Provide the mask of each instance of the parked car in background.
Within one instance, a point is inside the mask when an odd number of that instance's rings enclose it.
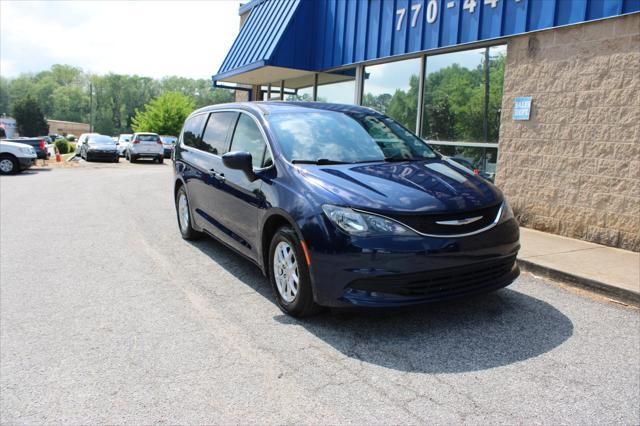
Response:
[[[38,159],[46,159],[50,158],[50,154],[47,148],[47,140],[43,137],[34,137],[30,138],[24,137],[18,137],[20,138],[4,139],[7,141],[12,142],[29,145],[34,148]]]
[[[87,140],[90,135],[98,135],[98,133],[83,133],[85,134],[81,134],[77,141],[75,148],[75,151],[76,155],[80,155],[82,146]]]
[[[85,141],[81,143],[80,153],[81,157],[87,161],[100,160],[104,160],[116,162],[119,162],[119,155],[116,143],[111,137],[105,135],[95,134],[91,134]]]
[[[123,134],[119,135],[117,143],[120,156],[123,157],[125,156],[125,152],[130,142],[133,135],[131,134]]]
[[[35,150],[31,145],[20,143],[12,142],[8,140],[0,140],[0,174],[6,175],[20,172],[29,168],[34,165],[37,159],[37,155]]]
[[[164,158],[170,158],[176,142],[177,138],[178,137],[165,135],[160,135],[160,138],[163,144],[164,148]]]
[[[76,140],[76,136],[73,134],[68,134],[67,133],[66,138],[69,142],[75,142]]]
[[[148,133],[134,133],[125,153],[125,157],[132,163],[141,158],[151,158],[160,163],[162,163],[164,158],[164,146],[158,134],[154,133]]]
[[[461,157],[449,157],[449,159],[472,171],[475,174],[480,176],[492,182],[493,182],[493,178],[490,174],[483,171],[466,159]]]
[[[184,239],[198,238],[203,232],[216,238],[257,264],[270,279],[277,304],[287,314],[300,317],[316,313],[319,306],[340,307],[397,307],[436,302],[495,290],[511,284],[519,274],[516,258],[519,247],[519,227],[502,192],[491,183],[433,151],[426,143],[391,118],[370,109],[347,105],[295,102],[265,102],[218,105],[197,110],[187,118],[174,152],[174,197],[179,228]]]

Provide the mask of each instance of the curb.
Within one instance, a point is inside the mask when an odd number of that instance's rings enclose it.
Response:
[[[595,292],[636,307],[640,307],[640,293],[618,287],[595,280],[579,276],[544,266],[522,259],[518,259],[519,266],[525,271],[568,284],[577,287]]]

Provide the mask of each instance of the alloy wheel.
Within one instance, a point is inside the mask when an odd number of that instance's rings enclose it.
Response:
[[[0,160],[0,170],[4,173],[10,173],[12,172],[14,167],[13,162],[9,159],[4,159]]]
[[[189,228],[189,213],[187,197],[184,193],[180,193],[178,200],[178,214],[180,225],[181,230],[186,233]]]
[[[277,245],[275,249],[273,262],[276,285],[279,294],[285,302],[292,303],[295,299],[298,292],[300,279],[297,260],[293,249],[286,241],[280,241]]]

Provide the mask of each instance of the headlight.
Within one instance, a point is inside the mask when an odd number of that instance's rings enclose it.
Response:
[[[514,214],[506,199],[504,199],[504,200],[501,207],[501,214],[498,222],[500,223],[514,218]]]
[[[35,154],[35,150],[31,147],[23,147],[25,148],[20,148],[21,152],[31,155],[31,154]]]
[[[397,222],[376,215],[359,212],[349,208],[330,205],[323,205],[322,209],[329,219],[338,227],[345,232],[351,235],[366,236],[397,235],[397,236],[408,235],[416,235],[413,231]]]

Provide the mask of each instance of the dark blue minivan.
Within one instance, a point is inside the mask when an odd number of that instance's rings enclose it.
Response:
[[[492,291],[509,285],[520,273],[515,259],[519,248],[519,229],[513,213],[499,189],[468,169],[434,152],[427,144],[389,117],[365,107],[318,103],[257,102],[217,105],[200,109],[188,116],[174,151],[174,194],[179,227],[184,239],[195,239],[204,233],[215,238],[254,262],[270,279],[278,305],[286,313],[300,318],[317,312],[320,307],[398,307],[438,301]]]

